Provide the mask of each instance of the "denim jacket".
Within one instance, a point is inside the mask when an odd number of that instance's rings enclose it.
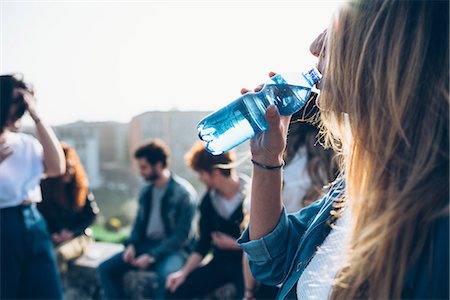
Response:
[[[342,195],[345,187],[343,181],[339,181],[334,186],[323,198],[294,214],[287,215],[284,208],[277,226],[268,235],[256,240],[250,240],[248,227],[243,233],[238,243],[248,255],[251,269],[255,278],[269,285],[283,284],[276,298],[280,299],[296,299],[296,284],[308,264],[313,257],[317,249],[323,242],[331,229],[327,222],[331,216],[332,205],[335,199]],[[406,275],[402,298],[407,299],[448,299],[449,293],[449,222],[448,216],[437,220],[433,238],[420,257],[409,269]]]
[[[166,238],[156,244],[149,242],[146,236],[146,231],[151,210],[152,194],[153,184],[149,184],[142,189],[139,198],[139,206],[136,219],[131,233],[129,238],[124,244],[133,244],[152,256],[157,259],[162,256],[176,252],[185,248],[190,244],[194,229],[193,220],[197,206],[197,195],[193,187],[185,180],[173,174],[170,179],[165,193],[161,201],[161,215],[164,227]]]

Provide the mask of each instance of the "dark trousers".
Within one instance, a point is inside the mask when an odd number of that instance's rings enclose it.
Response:
[[[255,299],[260,300],[269,300],[276,299],[279,289],[277,286],[270,286],[262,284],[263,283],[258,283],[255,291],[254,294]]]
[[[168,299],[190,299],[202,297],[214,291],[218,288],[228,283],[233,283],[237,289],[235,297],[237,299],[243,299],[244,283],[242,265],[242,258],[238,257],[227,258],[219,257],[214,257],[211,262],[194,270],[187,276],[186,280],[175,292],[168,295]]]
[[[0,247],[1,251],[0,278],[1,285],[0,290],[1,299],[62,299],[62,288],[54,257],[53,250],[50,237],[44,220],[34,205],[27,205],[8,208],[0,209]]]
[[[138,269],[123,261],[123,251],[113,256],[104,262],[99,266],[98,271],[101,287],[103,288],[105,299],[125,299],[125,296],[123,286],[123,277],[126,272],[132,270],[138,270]],[[156,272],[158,276],[158,287],[155,293],[155,299],[164,299],[166,290],[165,287],[165,281],[167,276],[172,273],[179,270],[185,262],[186,256],[184,252],[180,251],[169,255],[164,256],[148,268]],[[142,252],[138,252],[137,255],[142,254]]]

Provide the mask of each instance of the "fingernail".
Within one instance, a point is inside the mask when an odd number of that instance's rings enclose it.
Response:
[[[274,105],[270,105],[267,110],[268,115],[271,116],[275,116],[276,112],[276,109]]]

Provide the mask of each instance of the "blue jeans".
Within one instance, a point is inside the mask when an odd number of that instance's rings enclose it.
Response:
[[[123,251],[113,256],[101,264],[98,268],[98,272],[101,286],[103,288],[105,299],[124,299],[125,297],[123,286],[123,275],[130,270],[136,270],[138,269],[123,261]],[[155,293],[155,299],[165,299],[166,290],[165,287],[165,281],[167,276],[172,273],[181,269],[185,262],[186,256],[181,250],[180,252],[164,256],[153,264],[149,266],[148,270],[152,270],[156,272],[158,276],[158,287]]]
[[[34,205],[27,205],[0,209],[0,229],[1,233],[0,238],[1,251],[0,278],[1,283],[0,292],[1,299],[62,299],[62,289],[59,275],[57,269],[50,237],[44,220]]]

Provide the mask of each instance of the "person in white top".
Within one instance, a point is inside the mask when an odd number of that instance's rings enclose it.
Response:
[[[323,186],[326,186],[335,179],[338,173],[338,166],[334,159],[335,153],[330,149],[326,149],[316,140],[319,134],[318,121],[319,111],[315,103],[318,94],[312,93],[313,95],[305,106],[299,111],[293,115],[289,127],[286,148],[284,152],[284,160],[286,164],[283,171],[282,200],[287,213],[293,213],[310,204],[325,194],[326,190]]]
[[[36,208],[36,203],[41,201],[40,181],[45,176],[51,177],[65,174],[65,161],[63,152],[59,142],[51,128],[43,122],[36,109],[36,104],[32,89],[22,80],[14,75],[1,75],[0,80],[0,179],[1,262],[0,267],[1,275],[0,298],[5,299],[26,299],[35,298],[58,299],[62,298],[62,290],[57,271],[50,238],[47,230],[46,223]],[[35,124],[38,140],[27,134],[13,132],[25,112],[29,113]]]

